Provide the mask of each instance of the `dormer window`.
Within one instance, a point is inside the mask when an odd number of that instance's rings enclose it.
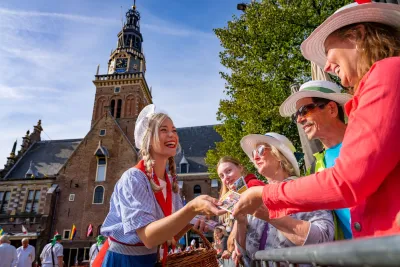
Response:
[[[184,154],[184,153],[183,151],[183,155],[181,160],[179,164],[180,168],[180,173],[189,173],[189,164]]]

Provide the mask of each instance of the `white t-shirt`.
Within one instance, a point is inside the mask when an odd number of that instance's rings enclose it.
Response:
[[[52,256],[51,247],[53,251],[54,266],[58,266],[58,257],[63,256],[63,247],[61,244],[57,243],[52,248],[52,244],[50,243],[44,247],[44,248],[40,256],[40,257],[42,260],[42,266],[45,267],[51,267],[53,266],[53,262],[51,256]]]
[[[17,261],[17,255],[16,248],[9,244],[5,243],[0,245],[0,267],[8,267],[12,266],[13,267],[16,265]]]
[[[35,259],[35,249],[33,246],[29,245],[25,248],[22,246],[17,249],[17,254],[18,260],[17,267],[31,267]]]

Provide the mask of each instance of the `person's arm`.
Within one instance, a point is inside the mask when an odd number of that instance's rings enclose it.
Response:
[[[32,263],[35,261],[36,253],[35,247],[31,246],[32,250],[32,254],[33,252],[31,262]]]
[[[13,259],[11,265],[12,267],[16,266],[18,262],[17,251],[13,246]]]
[[[59,267],[63,267],[63,256],[59,256],[57,257],[58,265]]]
[[[237,216],[237,220],[235,221],[236,229],[236,240],[240,246],[244,249],[246,248],[246,243],[247,227],[248,223],[246,214],[245,216]]]
[[[397,57],[374,65],[367,78],[361,82],[361,91],[357,98],[358,106],[356,110],[352,111],[349,117],[347,128],[340,154],[334,167],[325,170],[316,174],[284,183],[266,185],[262,193],[263,201],[268,208],[271,218],[278,218],[293,213],[324,209],[329,210],[354,206],[363,201],[377,190],[384,180],[400,161],[400,111],[400,65]],[[388,76],[387,70],[391,70]]]
[[[199,213],[210,215],[221,215],[227,212],[217,208],[218,200],[206,195],[202,195],[189,202],[186,206],[169,216],[153,222],[143,227],[136,230],[143,244],[148,248],[152,248],[170,239],[181,230]],[[204,229],[204,220],[199,227]]]

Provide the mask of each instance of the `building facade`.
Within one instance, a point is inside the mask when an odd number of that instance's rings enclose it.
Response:
[[[117,47],[110,55],[107,74],[99,74],[99,67],[93,82],[96,89],[90,130],[83,139],[41,141],[40,134],[43,129],[40,120],[32,134],[28,133],[23,139],[21,150],[17,155],[15,143],[5,168],[0,172],[0,227],[15,239],[31,238],[38,257],[42,248],[56,232],[63,236],[64,260],[67,266],[72,266],[77,262],[89,261],[89,248],[93,243],[109,210],[109,203],[115,184],[124,172],[139,161],[138,151],[134,146],[134,126],[138,115],[143,108],[152,102],[152,96],[145,78],[146,62],[142,50],[143,37],[140,31],[140,15],[134,5],[126,14],[126,22],[118,35]],[[177,129],[183,151],[175,157],[182,198],[186,203],[202,193],[218,197],[219,183],[210,179],[204,159],[208,150],[215,147],[215,142],[222,141],[212,125],[181,128]],[[71,236],[73,225],[77,230],[75,236]],[[22,225],[29,230],[23,234]]]

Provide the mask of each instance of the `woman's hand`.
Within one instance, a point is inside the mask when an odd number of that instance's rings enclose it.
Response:
[[[240,266],[240,264],[243,264],[242,257],[243,259],[243,255],[238,251],[240,250],[236,247],[236,243],[235,245],[235,249],[233,253],[232,254],[232,260],[234,261],[235,265],[236,266]]]
[[[261,206],[264,205],[262,200],[262,196],[263,188],[265,187],[260,186],[256,186],[246,190],[245,192],[241,194],[239,202],[235,204],[233,215],[235,217],[237,217],[241,215],[252,214]]]
[[[228,250],[225,250],[222,254],[221,258],[225,259],[229,259],[232,255]]]
[[[213,215],[217,215],[217,216],[225,214],[227,211],[218,208],[219,205],[221,205],[218,200],[207,195],[200,195],[188,203],[188,204],[193,211],[197,214]]]
[[[267,222],[269,222],[270,221],[269,216],[269,212],[267,207],[263,204],[253,213],[254,218],[255,217],[261,219]]]

